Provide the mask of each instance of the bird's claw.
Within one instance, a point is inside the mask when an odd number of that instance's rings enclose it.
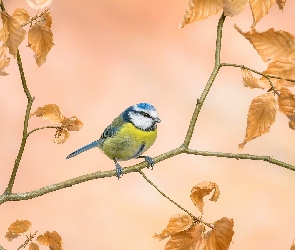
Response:
[[[144,156],[145,161],[149,164],[148,168],[148,170],[150,166],[151,168],[151,170],[153,170],[154,164],[155,164],[153,159],[152,158],[148,156]]]
[[[115,164],[116,168],[116,176],[118,177],[118,181],[123,174],[124,174],[123,169],[118,163]]]

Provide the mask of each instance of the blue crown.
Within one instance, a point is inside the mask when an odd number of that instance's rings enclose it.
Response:
[[[151,104],[147,103],[140,103],[135,105],[144,110],[156,110]]]

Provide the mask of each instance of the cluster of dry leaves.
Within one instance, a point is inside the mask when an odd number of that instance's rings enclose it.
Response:
[[[154,238],[161,240],[170,237],[169,241],[165,244],[165,250],[185,250],[183,249],[192,250],[225,250],[229,248],[234,233],[233,228],[234,224],[233,219],[229,219],[225,217],[216,221],[211,225],[212,229],[206,232],[204,225],[199,223],[197,220],[186,214],[178,214],[171,217],[166,228],[162,232],[161,234],[155,234]],[[214,191],[210,200],[215,202],[219,198],[220,192],[216,183],[210,182],[202,182],[192,188],[190,198],[199,211],[203,214],[204,203],[203,198],[207,195]]]
[[[183,27],[187,24],[203,19],[216,14],[223,8],[224,16],[235,16],[245,9],[246,5],[249,3],[252,11],[253,23],[249,32],[243,32],[235,25],[236,30],[246,38],[254,47],[262,58],[264,62],[269,62],[267,69],[261,73],[260,79],[254,77],[249,69],[242,68],[242,74],[243,82],[246,87],[254,88],[267,89],[267,92],[253,99],[248,112],[246,134],[243,142],[238,146],[242,150],[246,143],[270,131],[270,127],[275,121],[277,109],[289,118],[289,127],[294,130],[295,128],[295,99],[294,95],[289,88],[295,86],[295,37],[291,34],[285,31],[277,31],[270,29],[264,32],[256,32],[255,26],[268,12],[275,2],[282,11],[287,0],[190,0],[186,11],[180,26]],[[256,73],[260,73],[253,70],[251,70]]]
[[[82,128],[83,124],[76,116],[73,116],[69,118],[65,116],[64,115],[60,108],[55,104],[48,104],[42,107],[38,107],[37,110],[31,113],[30,116],[31,118],[32,116],[41,117],[44,121],[48,121],[54,125],[60,125],[56,127],[56,131],[54,139],[52,141],[59,144],[63,143],[68,139],[70,135],[69,131],[78,131]]]
[[[34,57],[39,68],[46,60],[48,54],[54,44],[53,41],[53,34],[51,30],[52,18],[48,10],[43,12],[40,14],[33,17],[30,17],[29,13],[24,9],[18,7],[11,16],[5,11],[1,11],[1,17],[3,25],[0,31],[0,42],[2,42],[2,46],[0,48],[0,75],[7,75],[7,73],[3,70],[9,65],[10,59],[7,54],[7,49],[14,58],[17,56],[18,47],[24,39],[27,32],[23,27],[29,25],[30,27],[28,33],[28,45],[35,53]],[[28,5],[33,8],[38,10],[50,4],[52,0],[27,0]]]
[[[62,239],[60,235],[55,231],[51,233],[48,231],[41,235],[37,236],[36,241],[40,244],[45,246],[49,246],[49,249],[54,250],[62,250]],[[16,238],[22,235],[24,235],[25,232],[29,231],[32,225],[30,221],[26,220],[16,220],[15,222],[10,225],[7,232],[5,236],[7,240],[11,241]],[[24,242],[18,249],[28,247],[29,250],[39,250],[39,245],[36,243],[32,242],[32,241],[35,237],[37,233],[36,231],[34,234],[26,235],[26,239]]]

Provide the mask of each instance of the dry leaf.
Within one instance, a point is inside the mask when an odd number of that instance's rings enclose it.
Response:
[[[278,99],[279,111],[286,115],[291,115],[294,113],[295,107],[295,99],[293,93],[288,89],[284,87],[283,86],[280,90],[280,96],[278,96]]]
[[[52,2],[52,0],[26,0],[27,3],[32,9],[39,10],[45,7],[50,5]]]
[[[290,121],[289,122],[289,128],[293,130],[295,130],[295,114],[291,114],[293,115],[287,115],[287,117]]]
[[[251,32],[243,32],[235,25],[236,30],[246,38],[253,46],[257,51],[261,57],[265,62],[272,60],[278,59],[282,57],[288,57],[291,52],[295,51],[295,37],[291,34],[287,32],[283,31],[276,31],[272,28],[264,32],[257,32],[255,29]]]
[[[0,41],[2,41],[4,45],[8,47],[9,49],[9,53],[15,57],[16,57],[18,47],[23,40],[24,40],[26,32],[21,26],[17,20],[12,17],[5,11],[4,11],[2,12],[1,13],[1,17],[3,22],[3,26],[1,30],[0,31]]]
[[[27,220],[17,220],[9,226],[8,231],[5,236],[9,241],[10,241],[15,238],[17,238],[20,234],[25,232],[29,230],[31,226],[31,222]]]
[[[188,229],[190,228],[193,222],[193,220],[189,215],[183,214],[179,214],[172,216],[169,221],[167,227],[163,230],[161,234],[154,234],[154,236],[153,237],[159,240],[162,240],[170,236],[175,235],[175,234]]]
[[[67,129],[63,127],[59,127],[58,129],[57,127],[56,133],[54,137],[56,137],[51,141],[58,144],[62,144],[69,138],[70,134]]]
[[[29,47],[36,53],[34,56],[36,60],[36,62],[39,68],[46,60],[46,58],[53,45],[54,45],[53,40],[53,34],[49,27],[45,25],[42,25],[38,23],[37,23],[33,26],[32,26],[28,33],[28,37]]]
[[[19,22],[20,25],[24,25],[26,23],[30,20],[30,16],[26,10],[21,8],[18,8],[13,12],[12,17]]]
[[[36,240],[37,240],[37,242],[43,245],[48,246],[53,250],[62,250],[62,240],[60,235],[55,231],[54,230],[51,234],[49,231],[47,231],[43,234],[45,235],[39,235]]]
[[[190,197],[195,206],[196,206],[201,213],[203,213],[204,202],[203,200],[204,196],[209,195],[214,189],[214,193],[213,193],[211,198],[209,199],[212,201],[217,201],[218,197],[219,199],[220,191],[218,186],[216,183],[207,181],[205,181],[198,184],[192,188]]]
[[[181,28],[182,28],[186,25],[195,21],[202,20],[208,18],[209,16],[217,14],[219,10],[223,7],[223,0],[189,0],[189,2],[183,18],[179,26]]]
[[[285,80],[281,79],[283,80],[277,80],[275,83],[275,87],[278,91],[279,90],[283,87],[293,87],[295,86],[295,82],[293,82]]]
[[[31,242],[29,245],[29,250],[39,250],[39,246],[35,243]]]
[[[269,132],[270,126],[274,123],[277,111],[276,105],[276,101],[273,93],[270,92],[265,94],[258,96],[253,99],[248,112],[247,124],[246,135],[243,143],[239,144],[239,148],[242,149],[246,143],[268,132]]]
[[[212,230],[207,233],[206,233],[205,237],[206,243],[204,250],[227,250],[229,247],[232,240],[232,238],[234,234],[233,228],[234,224],[233,219],[229,219],[225,217],[213,223],[215,230]]]
[[[82,128],[83,124],[76,116],[72,116],[74,117],[68,118],[65,117],[62,122],[63,127],[64,127],[69,131],[78,131]]]
[[[223,5],[223,9],[225,17],[226,16],[233,16],[237,15],[244,10],[246,6],[249,1],[250,0],[224,0]]]
[[[250,0],[250,4],[252,12],[253,18],[253,23],[251,27],[254,28],[255,26],[259,21],[262,18],[267,14],[269,10],[272,6],[274,4],[275,0]]]
[[[284,6],[285,6],[286,0],[276,0],[277,5],[278,5],[280,10],[283,10]]]
[[[188,229],[189,230],[183,231],[172,236],[171,237],[165,246],[165,250],[202,250],[205,244],[205,241],[203,235],[204,229],[204,225],[196,224],[192,226]]]
[[[11,59],[7,57],[6,53],[7,47],[3,45],[0,48],[0,75],[4,76],[7,75],[8,75],[4,70],[9,64],[10,60]]]
[[[270,88],[270,86],[269,82],[267,82],[261,81],[256,78],[253,76],[251,71],[243,69],[241,69],[242,73],[243,83],[245,87],[250,87],[251,89],[256,88],[264,89],[265,88]],[[269,84],[266,84],[267,83]]]
[[[31,117],[35,115],[37,117],[41,117],[44,121],[48,121],[52,123],[53,124],[57,124],[62,122],[65,117],[59,107],[55,104],[47,104],[42,107],[38,107],[38,109],[34,112],[30,114],[30,118]]]

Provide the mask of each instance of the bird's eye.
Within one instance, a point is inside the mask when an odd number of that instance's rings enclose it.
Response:
[[[151,116],[149,114],[142,111],[141,110],[140,114],[145,117],[151,118]]]

